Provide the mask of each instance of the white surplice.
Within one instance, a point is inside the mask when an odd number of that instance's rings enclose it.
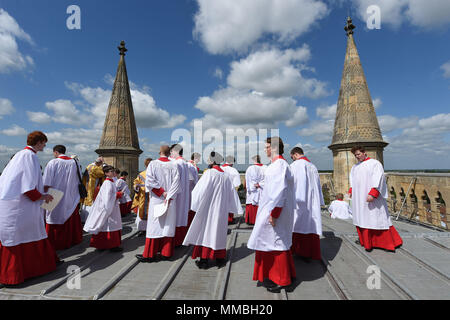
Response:
[[[83,230],[87,232],[95,235],[101,232],[110,232],[122,230],[122,223],[119,205],[119,201],[117,199],[117,190],[113,180],[106,179],[103,183],[93,204],[89,215],[85,223]]]
[[[316,234],[320,236],[322,235],[321,207],[324,203],[318,170],[317,169],[314,164],[304,159],[300,159],[295,161],[290,165],[292,173],[294,177],[295,195],[294,226],[293,233],[309,234]]]
[[[176,199],[180,186],[180,177],[175,162],[171,161],[166,158],[151,161],[147,168],[145,186],[147,192],[149,192],[149,202],[147,223],[146,234],[146,238],[153,238],[174,237],[176,228],[177,217],[176,204]],[[153,207],[164,202],[164,197],[158,197],[151,189],[158,189],[162,188],[168,193],[166,199],[173,199],[168,208],[167,213],[160,217],[156,218],[153,217]]]
[[[178,159],[172,160],[175,164],[179,173],[180,181],[179,189],[176,198],[175,203],[176,201],[177,220],[176,227],[183,227],[187,226],[188,222],[189,203],[190,193],[190,173],[189,167],[186,161],[180,156]]]
[[[336,219],[341,219],[345,220],[348,219],[352,219],[352,213],[351,209],[349,205],[346,201],[340,200],[333,200],[328,208],[328,210],[331,214],[331,218]]]
[[[237,190],[236,189],[237,188],[241,185],[240,175],[238,170],[232,167],[228,164],[221,166],[221,168],[224,172],[228,174],[230,180],[235,190],[234,195],[233,193],[234,200],[238,209],[237,215],[243,215],[243,211],[242,207]]]
[[[192,199],[192,192],[195,186],[199,180],[199,176],[197,167],[192,163],[190,162],[188,162],[189,176],[189,191],[190,189],[189,196],[189,208],[191,207]]]
[[[184,240],[183,245],[187,246],[191,244],[210,248],[214,250],[219,250],[226,249],[228,222],[228,213],[237,213],[237,208],[234,199],[233,191],[235,191],[228,176],[225,173],[213,168],[206,171],[196,185],[192,193],[192,199],[191,210],[196,213]]]
[[[127,183],[124,179],[120,178],[116,180],[115,183],[117,190],[123,193],[123,196],[119,199],[119,203],[124,204],[122,203],[127,203],[133,200],[131,199],[130,195],[130,191]]]
[[[252,165],[247,168],[245,175],[246,185],[246,204],[251,204],[257,206],[259,202],[262,193],[264,182],[264,172],[267,166],[263,165]],[[258,189],[254,186],[259,183],[260,187]]]
[[[265,251],[285,251],[290,250],[292,243],[292,239],[294,207],[294,180],[289,165],[285,159],[277,159],[265,169],[264,188],[260,200],[254,228],[249,239],[247,246],[252,250]],[[269,222],[269,218],[273,209],[281,206],[282,210],[274,228]]]
[[[354,225],[363,228],[381,230],[388,230],[392,224],[386,201],[388,196],[388,192],[382,164],[378,160],[370,159],[358,163],[353,166],[350,173],[350,185],[352,189],[352,207],[353,221]],[[376,188],[380,194],[373,202],[366,202],[368,195],[372,188]]]
[[[44,211],[40,206],[43,201],[31,201],[24,193],[35,189],[41,193],[44,193],[41,170],[39,160],[37,154],[30,150],[25,149],[16,153],[5,168],[0,177],[0,240],[3,246],[8,247],[41,240],[47,238],[44,219]]]
[[[58,158],[50,160],[44,169],[43,180],[44,186],[48,186],[63,192],[64,196],[52,212],[46,211],[46,220],[47,224],[62,225],[70,218],[80,201],[80,196],[78,186],[80,182],[77,163],[72,159],[61,154]]]

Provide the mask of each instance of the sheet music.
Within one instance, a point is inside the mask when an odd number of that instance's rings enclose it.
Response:
[[[168,208],[168,200],[166,203],[162,203],[154,206],[154,210],[153,214],[154,218],[157,218],[162,216],[167,212]]]
[[[44,200],[41,206],[41,208],[46,209],[44,210],[52,211],[58,204],[62,198],[64,194],[62,191],[56,189],[50,188],[49,189],[47,193],[48,194],[52,196],[53,196],[53,200],[47,204]]]

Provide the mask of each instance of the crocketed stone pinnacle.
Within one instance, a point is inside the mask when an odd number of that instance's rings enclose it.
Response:
[[[347,36],[347,47],[340,91],[337,105],[337,109],[332,142],[329,148],[334,149],[339,148],[339,145],[346,144],[360,143],[366,145],[376,143],[380,146],[384,147],[388,144],[383,141],[381,132],[376,115],[360,59],[353,36],[353,31],[355,27],[349,17],[345,29]]]
[[[140,154],[142,151],[139,146],[138,136],[136,126],[130,90],[125,61],[125,53],[127,50],[123,40],[118,48],[120,53],[120,58],[112,93],[109,104],[99,148],[96,152],[100,152],[109,151],[113,149],[118,150],[127,151]]]

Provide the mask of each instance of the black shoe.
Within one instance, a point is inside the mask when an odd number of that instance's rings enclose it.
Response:
[[[57,267],[63,264],[64,264],[65,261],[63,260],[59,260],[58,258],[58,262],[57,260],[56,265]]]
[[[303,261],[303,262],[307,263],[311,263],[311,258],[307,257],[299,256],[297,257]]]
[[[224,267],[226,264],[226,259],[216,259],[216,265],[220,268]]]
[[[269,279],[264,279],[264,281],[262,282],[258,280],[257,285],[257,287],[264,286],[262,287],[269,288],[274,287],[278,285]]]
[[[122,252],[123,250],[123,248],[121,247],[114,247],[116,248],[111,248],[110,251],[113,252]]]
[[[284,290],[285,286],[276,285],[276,286],[271,287],[267,287],[267,291],[274,293],[280,293],[283,288]]]
[[[354,242],[355,244],[359,244],[360,245],[361,244],[359,240],[355,240]]]
[[[373,250],[373,248],[369,249],[365,249],[366,252],[372,252]]]
[[[135,255],[135,257],[140,261],[138,262],[147,263],[155,262],[157,260],[154,258],[144,258],[143,255],[139,254]]]
[[[139,231],[138,233],[138,237],[141,237],[146,235],[146,231]]]
[[[208,263],[206,259],[199,259],[201,260],[196,260],[195,263],[199,269],[207,269],[208,267]]]

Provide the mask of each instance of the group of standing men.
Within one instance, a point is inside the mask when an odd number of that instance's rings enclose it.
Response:
[[[232,166],[234,159],[228,158],[224,165],[220,165],[224,160],[220,154],[212,152],[208,159],[209,167],[199,180],[198,154],[194,154],[189,162],[184,159],[181,145],[161,146],[158,160],[146,159],[146,169],[133,181],[136,193],[132,207],[136,209],[138,230],[146,233],[144,253],[136,256],[140,262],[152,262],[173,257],[174,247],[194,245],[192,256],[200,270],[208,268],[208,260],[215,260],[219,268],[226,262],[226,243],[228,224],[233,221],[234,214],[241,214],[242,210],[236,188],[240,185],[239,174]],[[57,145],[54,149],[55,159],[49,162],[42,176],[36,152],[44,150],[48,138],[41,132],[33,132],[28,136],[27,147],[14,156],[0,177],[0,284],[17,284],[28,278],[51,272],[59,262],[55,251],[81,242],[81,219],[79,213],[80,194],[77,186],[81,181],[78,162],[65,155],[65,148]],[[253,280],[265,283],[268,291],[277,292],[292,283],[296,276],[293,254],[309,259],[321,260],[320,238],[322,234],[321,207],[324,203],[317,169],[297,146],[289,153],[293,162],[290,166],[283,156],[284,146],[280,137],[271,137],[266,140],[265,154],[272,161],[268,166],[262,165],[258,155],[253,158],[255,164],[246,171],[246,187],[247,193],[245,219],[248,224],[254,224],[247,246],[255,252]],[[393,250],[401,244],[401,240],[391,223],[385,200],[387,191],[381,163],[369,158],[361,146],[352,150],[359,162],[351,170],[353,217],[359,236],[359,241],[368,251],[375,247]],[[127,192],[119,191],[114,180],[114,167],[101,164],[99,160],[89,168],[88,196],[83,204],[91,207],[83,229],[92,234],[91,245],[99,249],[120,250],[122,228],[119,200]],[[64,191],[64,197],[52,212],[46,212],[46,224],[42,218],[41,201],[50,202],[53,198],[45,192],[50,187]],[[128,209],[131,202],[129,197],[126,201]]]

